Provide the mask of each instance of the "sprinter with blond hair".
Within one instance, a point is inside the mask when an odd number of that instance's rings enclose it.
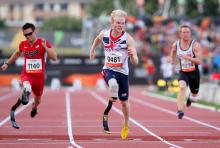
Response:
[[[122,110],[124,117],[124,121],[121,132],[121,138],[126,140],[129,130],[129,120],[130,106],[128,98],[129,96],[129,81],[128,77],[129,71],[128,62],[129,58],[132,64],[138,64],[138,58],[134,43],[134,39],[125,31],[126,12],[122,10],[114,10],[111,14],[111,28],[106,30],[101,31],[94,41],[90,50],[90,58],[92,61],[95,57],[95,50],[100,43],[102,42],[104,46],[105,62],[102,71],[103,77],[107,84],[109,88],[110,95],[109,100],[107,107],[104,112],[103,119],[103,124],[104,132],[108,134],[111,133],[108,126],[108,114],[111,109],[112,105],[118,98],[120,101],[122,106]]]

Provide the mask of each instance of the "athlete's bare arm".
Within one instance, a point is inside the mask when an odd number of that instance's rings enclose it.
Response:
[[[137,65],[139,61],[138,59],[137,52],[135,48],[134,39],[128,34],[127,42],[128,48],[128,54],[130,58],[132,64],[133,64]]]
[[[93,60],[95,57],[95,50],[100,43],[102,42],[103,34],[104,31],[101,31],[98,36],[94,39],[93,43],[90,49],[90,60]]]
[[[173,65],[175,63],[176,55],[177,57],[177,52],[175,51],[177,51],[176,47],[176,43],[173,43],[172,47],[171,48],[170,57],[170,61]]]
[[[196,42],[195,43],[193,47],[193,51],[195,55],[195,57],[194,58],[190,57],[190,59],[188,60],[190,60],[196,64],[199,64],[197,65],[201,64],[202,60],[201,47],[200,43]]]
[[[193,50],[195,54],[195,58],[193,58],[193,61],[197,64],[201,64],[202,60],[202,53],[200,52],[202,52],[200,43],[196,42],[194,45],[194,46]]]
[[[1,67],[2,71],[5,71],[8,67],[8,65],[13,63],[20,55],[20,53],[19,49],[16,49],[10,57]]]
[[[42,44],[45,49],[47,53],[49,58],[55,61],[56,59],[57,61],[57,54],[55,50],[53,49],[55,48],[48,48],[46,45],[46,40],[44,39],[42,39]]]

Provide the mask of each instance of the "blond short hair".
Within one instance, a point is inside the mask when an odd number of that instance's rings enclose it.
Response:
[[[183,26],[182,24],[179,28],[179,32],[183,31],[182,30],[182,28],[189,28],[190,32],[192,31],[190,26],[185,24]]]
[[[111,18],[113,18],[117,16],[118,17],[127,17],[127,13],[125,11],[121,10],[117,9],[119,10],[113,10],[111,14]]]

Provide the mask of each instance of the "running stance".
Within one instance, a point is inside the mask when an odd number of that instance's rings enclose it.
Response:
[[[30,95],[33,91],[34,97],[34,101],[30,115],[32,118],[36,116],[37,112],[37,108],[40,103],[42,94],[43,94],[44,84],[45,64],[46,54],[50,59],[55,60],[57,59],[57,55],[55,51],[49,42],[42,38],[38,38],[35,31],[35,27],[34,24],[29,23],[25,23],[22,28],[23,34],[25,36],[26,40],[22,41],[19,45],[19,49],[15,50],[13,54],[10,57],[1,67],[2,71],[5,71],[11,63],[12,64],[19,56],[23,55],[24,57],[24,64],[23,69],[21,73],[21,80],[23,88],[23,91],[21,96],[17,101],[12,107],[10,112],[11,122],[13,127],[15,128],[19,128],[15,120],[15,111],[17,107],[21,104],[25,105],[28,104]]]
[[[179,92],[177,98],[177,106],[178,112],[177,110],[178,118],[182,119],[184,115],[183,108],[184,108],[185,96],[187,88],[188,85],[190,89],[190,93],[188,98],[186,104],[187,107],[191,106],[191,103],[196,101],[199,90],[200,80],[200,73],[198,67],[198,66],[201,62],[201,48],[200,44],[196,41],[191,39],[191,29],[188,25],[184,25],[180,27],[180,40],[176,41],[172,46],[171,51],[171,62],[175,64],[175,60],[177,56],[178,57],[180,65],[179,82]]]
[[[104,112],[103,117],[103,124],[104,132],[108,134],[111,133],[108,126],[108,114],[112,107],[113,102],[115,102],[119,97],[122,106],[122,110],[124,117],[124,123],[121,132],[121,138],[126,139],[129,129],[129,120],[130,106],[128,98],[129,96],[129,86],[128,73],[129,75],[128,61],[129,57],[132,64],[138,64],[138,59],[136,50],[134,44],[134,40],[129,34],[125,32],[125,19],[127,15],[125,11],[119,10],[114,10],[111,14],[111,29],[101,31],[99,35],[95,39],[90,50],[90,59],[93,60],[95,56],[95,50],[98,45],[102,42],[104,46],[105,62],[102,73],[103,77],[107,84],[109,88],[110,96],[109,101],[107,107]]]

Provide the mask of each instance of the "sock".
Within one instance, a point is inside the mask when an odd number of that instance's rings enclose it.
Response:
[[[194,96],[190,95],[190,100],[194,102],[196,102],[198,98],[196,97],[198,96]]]

